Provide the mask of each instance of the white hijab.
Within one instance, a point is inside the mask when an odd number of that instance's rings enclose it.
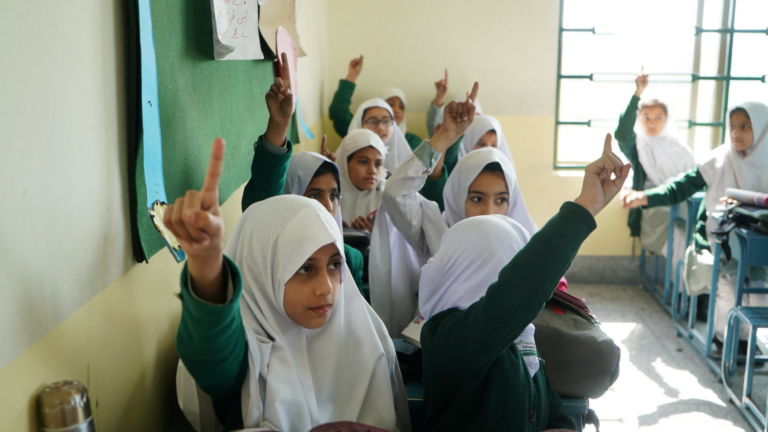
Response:
[[[428,261],[421,271],[419,304],[421,315],[428,320],[437,313],[450,309],[465,310],[485,295],[488,287],[498,279],[499,273],[530,240],[530,233],[519,223],[505,216],[493,215],[474,217],[461,221],[449,229],[443,237],[440,249],[435,256]],[[530,323],[516,342],[519,348],[527,343],[532,345],[533,355],[524,357],[532,377],[538,369],[539,361],[535,354],[535,343],[533,339],[534,327]]]
[[[340,187],[344,190],[340,205],[342,220],[348,224],[359,216],[366,216],[377,210],[380,204],[386,181],[384,172],[379,182],[373,190],[359,190],[350,180],[347,158],[357,151],[370,146],[379,151],[384,158],[385,164],[388,158],[387,149],[379,136],[375,133],[366,129],[356,129],[351,131],[342,141],[335,154],[337,158],[341,181]]]
[[[387,152],[388,156],[385,160],[384,168],[392,174],[396,169],[412,152],[403,132],[397,127],[393,127],[392,132],[386,143]],[[350,124],[348,131],[350,134],[353,130],[364,129],[363,122],[363,117],[365,112],[368,108],[379,107],[387,110],[394,121],[394,115],[392,109],[386,101],[379,98],[374,98],[363,102],[358,108]]]
[[[475,116],[475,119],[465,132],[458,155],[459,160],[474,150],[474,147],[484,134],[491,131],[495,131],[497,139],[498,150],[511,161],[514,167],[514,162],[509,151],[500,123],[494,117],[483,115]]]
[[[333,218],[317,201],[293,195],[282,195],[254,204],[242,216],[225,249],[225,254],[234,260],[241,272],[243,288],[240,310],[248,341],[249,357],[249,370],[242,392],[244,427],[265,427],[277,430],[308,430],[317,425],[333,421],[355,421],[393,430],[398,428],[397,400],[400,395],[399,374],[394,347],[382,323],[360,294],[344,262],[343,239]],[[336,304],[324,326],[314,330],[304,329],[287,317],[283,304],[285,285],[305,260],[321,247],[334,242],[342,256],[343,282]]]
[[[645,188],[656,187],[676,179],[680,174],[692,169],[696,166],[691,148],[680,142],[677,136],[677,129],[674,119],[668,114],[663,130],[657,135],[652,137],[647,135],[644,130],[639,115],[634,128],[636,136],[636,143],[638,154],[638,158],[647,176]]]
[[[336,164],[318,153],[310,152],[301,152],[292,154],[286,176],[284,188],[284,193],[303,196],[315,173],[323,163],[327,162],[333,165],[335,172],[336,181],[339,186],[339,192],[341,195],[341,185],[339,168]],[[334,217],[340,229],[343,229],[341,215],[341,204]]]
[[[698,165],[699,171],[707,184],[705,203],[707,214],[707,234],[711,244],[713,240],[711,232],[718,224],[711,214],[720,204],[720,198],[726,195],[726,188],[734,188],[767,193],[768,189],[768,106],[759,102],[746,102],[731,108],[726,122],[726,130],[730,131],[730,114],[737,108],[741,108],[747,111],[751,122],[754,136],[753,146],[747,150],[745,157],[735,149],[729,141],[710,152],[706,160]]]
[[[506,215],[519,223],[530,232],[536,232],[537,228],[528,212],[518,184],[515,169],[510,160],[497,149],[490,147],[473,151],[459,161],[447,181],[443,191],[445,210],[442,214],[449,228],[466,218],[465,205],[468,194],[469,186],[488,164],[498,162],[503,169],[509,192],[509,205]]]
[[[398,97],[402,102],[407,111],[407,106],[406,97],[404,93],[401,89],[394,87],[390,87],[383,90],[380,94],[379,98],[385,101],[392,97]],[[401,123],[397,125],[401,132],[404,134],[407,132],[407,118],[404,112],[404,116]],[[394,120],[394,114],[393,117]]]
[[[382,205],[377,214],[372,237],[369,261],[369,281],[371,288],[371,303],[389,330],[391,337],[397,337],[413,318],[417,308],[416,295],[419,291],[419,279],[422,267],[441,247],[441,239],[450,226],[466,219],[465,203],[470,185],[487,164],[497,161],[503,169],[510,194],[509,208],[506,215],[514,219],[530,232],[535,232],[537,228],[527,211],[511,162],[496,149],[488,148],[474,151],[458,163],[450,176],[444,189],[445,212],[441,214],[437,204],[420,196],[419,211],[422,216],[422,227],[426,244],[423,249],[415,249],[396,227]]]

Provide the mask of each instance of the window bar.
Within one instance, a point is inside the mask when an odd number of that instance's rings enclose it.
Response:
[[[732,34],[736,33],[751,34],[764,34],[768,35],[768,28],[764,29],[736,29],[730,28],[710,29],[706,29],[699,26],[695,26],[690,36],[698,36],[704,33],[709,33]],[[612,35],[615,33],[598,32],[596,27],[592,27],[590,28],[560,28],[561,32],[580,33],[591,33],[597,35]]]
[[[560,78],[562,74],[562,59],[563,31],[564,33],[563,24],[564,0],[560,0],[559,19],[558,46],[557,69],[556,94],[555,119],[556,121],[554,134],[555,144],[554,142],[553,165],[553,169],[559,169],[558,160],[558,132],[559,128],[557,123],[559,122],[560,89]]]
[[[653,76],[662,76],[673,77],[678,76],[682,79],[661,79],[655,80],[651,79],[650,81],[656,83],[691,83],[697,81],[703,81],[707,80],[716,81],[758,81],[766,83],[768,78],[764,75],[751,77],[745,76],[723,76],[721,75],[707,76],[685,73],[654,73]],[[620,73],[593,73],[585,75],[558,75],[558,79],[583,79],[595,82],[634,82],[634,78],[637,77],[637,73]],[[601,79],[600,76],[627,76],[627,79]],[[688,79],[683,80],[684,76]]]
[[[600,127],[600,125],[604,125],[611,124],[611,129],[620,122],[616,119],[591,119],[584,121],[566,121],[556,120],[556,126],[573,126]],[[678,129],[689,129],[695,127],[724,127],[724,122],[699,122],[692,120],[674,120],[678,125]]]
[[[736,79],[731,77],[731,71],[734,40],[734,35],[730,34],[728,37],[728,44],[725,76],[732,78],[724,81],[724,85],[723,108],[721,117],[722,121],[726,120],[729,107],[729,97],[730,83],[731,79]],[[732,0],[731,4],[730,21],[729,29],[734,29],[735,25],[735,19],[737,0]],[[724,126],[721,130],[720,142],[724,142],[726,133]],[[763,77],[763,82],[765,82],[765,77]]]

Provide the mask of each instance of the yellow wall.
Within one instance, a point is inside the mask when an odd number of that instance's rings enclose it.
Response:
[[[443,77],[443,68],[449,69],[449,95],[469,90],[474,80],[480,83],[479,99],[486,114],[495,116],[501,123],[516,166],[521,189],[530,212],[537,224],[542,225],[555,213],[563,201],[575,199],[580,190],[582,175],[578,172],[553,170],[559,0],[513,1],[478,0],[473,2],[454,0],[392,0],[383,7],[380,3],[355,0],[329,0],[328,13],[329,72],[325,98],[327,108],[340,79],[346,76],[349,60],[364,54],[364,64],[352,102],[353,112],[359,103],[378,94],[383,87],[396,86],[401,87],[408,97],[407,114],[409,131],[426,138],[425,113],[434,96],[434,82]],[[626,223],[627,214],[615,201],[598,216],[598,228],[585,243],[579,253],[583,255],[631,255],[632,243]],[[340,141],[327,117],[323,118],[331,149],[335,148]]]
[[[30,13],[25,2],[5,2],[0,18],[0,49],[5,57],[0,70],[0,183],[0,202],[4,203],[0,227],[0,369],[0,431],[36,431],[34,396],[46,383],[66,379],[82,380],[90,389],[98,431],[175,431],[179,415],[175,394],[175,335],[181,306],[173,294],[178,291],[179,266],[164,249],[151,258],[151,264],[134,264],[130,248],[128,198],[124,43],[125,25],[124,1],[118,0],[74,0],[51,3]],[[317,137],[311,142],[302,135],[297,150],[319,150],[323,130],[321,120],[327,63],[327,5],[325,0],[299,1],[297,26],[307,55],[299,61],[302,114]],[[227,229],[232,229],[240,215],[241,187],[223,206]]]

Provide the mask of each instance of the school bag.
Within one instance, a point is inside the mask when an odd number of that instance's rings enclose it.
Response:
[[[538,351],[553,387],[560,396],[567,397],[599,398],[606,392],[619,376],[620,349],[607,334],[601,330],[597,319],[589,309],[585,301],[560,290],[555,290],[551,299],[533,322],[536,328],[535,338]]]

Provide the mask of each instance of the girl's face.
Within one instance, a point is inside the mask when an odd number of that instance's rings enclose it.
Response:
[[[506,215],[509,207],[509,193],[508,188],[504,174],[500,172],[481,172],[469,186],[467,199],[465,203],[465,213],[467,218],[484,215]]]
[[[642,127],[646,135],[651,137],[656,136],[663,130],[666,123],[666,114],[661,106],[648,106],[639,111],[639,115]]]
[[[331,173],[326,173],[312,179],[306,189],[303,196],[318,201],[329,211],[332,216],[335,216],[338,210],[340,197],[338,185],[335,176]]]
[[[743,112],[737,111],[732,114],[730,118],[730,134],[731,142],[735,150],[744,152],[753,146],[754,142],[754,135],[751,122],[748,116]]]
[[[474,146],[474,150],[480,149],[485,147],[489,147],[498,148],[497,140],[497,136],[496,131],[492,130],[485,133],[478,141]]]
[[[393,96],[386,100],[386,101],[390,106],[393,112],[395,119],[396,124],[400,125],[403,120],[405,113],[405,106],[399,97]]]
[[[293,276],[286,282],[284,298],[284,308],[288,317],[297,324],[307,329],[316,329],[321,327],[326,323],[340,291],[341,285],[342,258],[335,244],[331,243],[320,248],[307,259]]]
[[[373,190],[378,183],[381,175],[383,160],[381,153],[373,147],[368,146],[355,152],[348,164],[348,169],[349,177],[354,186],[361,190]]]
[[[392,117],[387,109],[379,107],[373,107],[368,109],[364,112],[363,119],[363,126],[379,135],[382,141],[386,143],[392,133],[393,124],[392,121]]]

